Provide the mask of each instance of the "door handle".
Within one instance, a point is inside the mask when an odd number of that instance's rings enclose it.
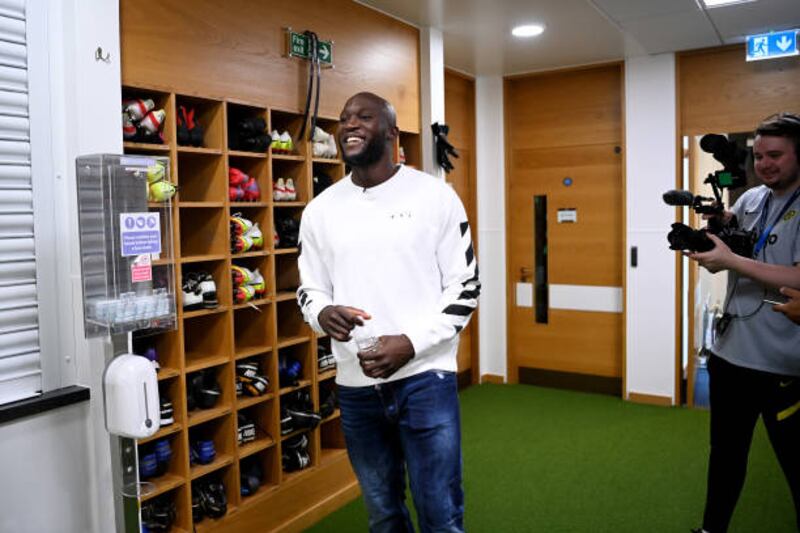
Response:
[[[534,274],[534,272],[533,268],[525,267],[521,267],[520,270],[520,282],[524,282],[527,280],[532,278]]]

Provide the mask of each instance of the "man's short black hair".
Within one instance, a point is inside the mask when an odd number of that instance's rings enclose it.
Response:
[[[396,112],[393,105],[388,101],[375,93],[369,92],[359,92],[348,99],[348,102],[357,97],[361,97],[370,99],[379,104],[384,119],[389,128],[396,128]]]
[[[800,116],[794,114],[782,112],[770,116],[763,120],[758,126],[755,132],[756,136],[768,136],[783,137],[789,139],[794,145],[796,157],[800,160]]]

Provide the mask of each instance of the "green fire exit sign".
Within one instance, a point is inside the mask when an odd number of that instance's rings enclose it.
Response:
[[[287,38],[287,48],[289,57],[298,57],[304,59],[310,59],[312,54],[311,45],[311,39],[305,34],[287,30],[286,34]],[[318,40],[317,55],[321,64],[333,65],[333,43],[329,41]]]

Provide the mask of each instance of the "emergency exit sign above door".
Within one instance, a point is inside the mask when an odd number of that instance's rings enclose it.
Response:
[[[287,49],[287,55],[290,57],[298,57],[304,59],[310,59],[312,54],[311,38],[303,33],[294,32],[290,29],[286,29]],[[333,65],[333,42],[329,41],[317,40],[317,56],[321,64],[326,65]]]
[[[747,36],[747,50],[746,61],[752,61],[770,59],[798,55],[797,29],[754,35]]]

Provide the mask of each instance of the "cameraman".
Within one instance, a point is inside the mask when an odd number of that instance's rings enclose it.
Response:
[[[717,340],[708,364],[710,379],[710,451],[706,503],[702,530],[711,533],[726,532],[744,482],[751,439],[757,418],[762,416],[772,445],[790,487],[800,528],[800,329],[784,316],[771,310],[765,299],[776,300],[780,287],[800,287],[800,118],[795,115],[782,113],[768,118],[758,126],[753,147],[755,173],[764,185],[747,190],[724,217],[735,215],[744,230],[755,230],[758,239],[751,258],[736,255],[715,235],[707,234],[716,246],[708,252],[685,254],[713,273],[728,269],[729,274],[725,313],[719,324]]]

